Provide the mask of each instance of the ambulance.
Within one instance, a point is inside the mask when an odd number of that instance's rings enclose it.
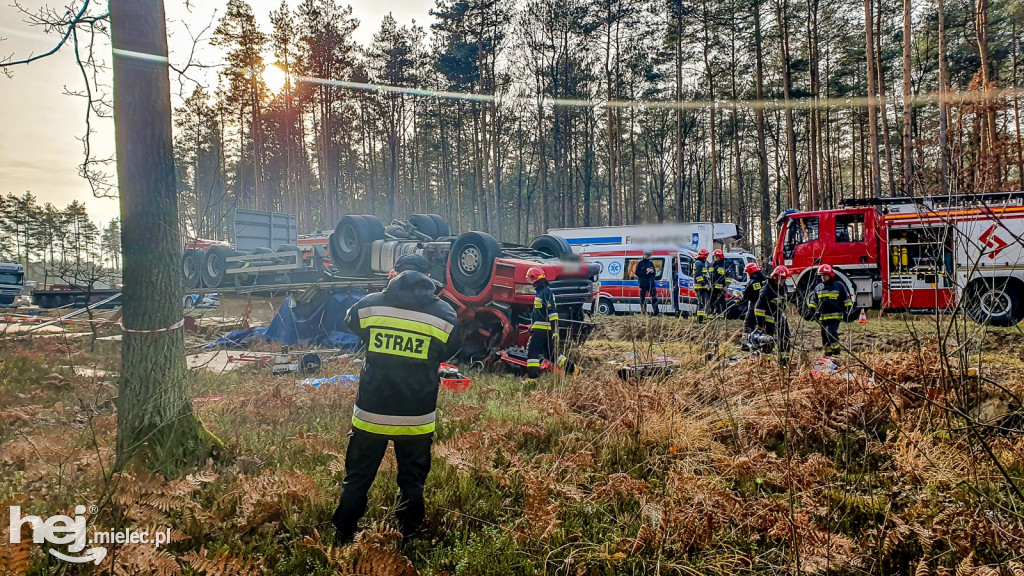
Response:
[[[599,227],[559,228],[549,229],[548,233],[565,239],[577,254],[588,248],[599,246],[653,246],[672,247],[696,252],[702,248],[710,251],[717,247],[743,239],[743,230],[735,224],[725,223],[696,222],[698,223],[665,223]]]

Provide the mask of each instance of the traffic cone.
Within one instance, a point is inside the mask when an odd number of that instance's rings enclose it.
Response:
[[[866,310],[862,308],[859,316],[858,323],[868,323],[868,320],[866,314]]]

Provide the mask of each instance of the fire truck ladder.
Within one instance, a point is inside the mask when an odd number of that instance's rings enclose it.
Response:
[[[881,207],[895,205],[915,204],[930,209],[941,207],[959,206],[969,204],[1005,204],[1015,201],[1024,200],[1024,191],[1014,191],[1010,192],[1001,192],[932,196],[921,196],[845,199],[840,201],[839,204],[846,207],[877,206]]]

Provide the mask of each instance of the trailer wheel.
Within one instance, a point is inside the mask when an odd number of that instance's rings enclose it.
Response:
[[[235,253],[231,248],[224,246],[212,246],[207,252],[205,260],[200,269],[202,279],[206,286],[211,288],[215,288],[219,287],[225,278],[227,267],[226,259]]]
[[[303,251],[296,245],[290,244],[284,244],[277,248],[277,253],[288,252],[299,252]]]
[[[345,270],[357,265],[361,261],[364,254],[374,240],[383,239],[385,235],[384,227],[375,217],[371,216],[348,215],[341,218],[329,240],[329,246],[332,260],[337,268]]]
[[[196,288],[200,287],[202,280],[200,270],[204,263],[206,255],[205,251],[201,249],[191,249],[185,251],[182,257],[182,268],[184,281],[186,288]]]
[[[1007,279],[986,279],[975,282],[968,286],[966,306],[970,318],[977,323],[995,326],[1007,327],[1017,325],[1024,317],[1024,308],[1022,304],[1019,286]]]
[[[610,299],[601,297],[597,309],[598,313],[605,315],[611,316],[615,314],[615,308],[613,304]]]
[[[552,258],[562,259],[573,254],[571,247],[565,239],[561,237],[552,235],[541,235],[532,240],[529,246],[532,249],[546,254]]]
[[[430,215],[424,214],[414,214],[408,217],[409,224],[417,231],[435,240],[439,237],[439,232],[436,224],[434,220]]]
[[[454,288],[463,295],[472,296],[478,295],[489,282],[494,262],[501,254],[501,248],[497,241],[489,234],[482,232],[469,232],[459,236],[454,243],[449,258],[449,265]]]
[[[451,235],[449,226],[447,222],[441,215],[435,214],[429,214],[430,217],[434,222],[438,235],[437,237],[440,238],[447,237]]]

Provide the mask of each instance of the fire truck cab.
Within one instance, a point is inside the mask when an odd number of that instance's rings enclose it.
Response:
[[[788,211],[779,217],[780,232],[772,263],[789,267],[793,274],[792,280],[802,313],[806,295],[814,287],[817,265],[830,264],[851,288],[857,307],[918,312],[963,308],[975,322],[1004,326],[1013,325],[1024,319],[1024,258],[1021,239],[1024,233],[1024,192],[959,196],[843,200],[841,209],[805,212]]]

